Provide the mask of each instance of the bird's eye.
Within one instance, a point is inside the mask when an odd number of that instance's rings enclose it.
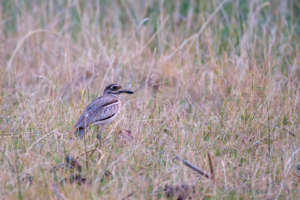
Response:
[[[120,88],[117,86],[113,86],[112,89],[114,90],[118,90]]]

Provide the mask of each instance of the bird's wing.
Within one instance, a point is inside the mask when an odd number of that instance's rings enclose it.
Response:
[[[104,120],[109,118],[116,114],[118,112],[119,106],[118,102],[119,102],[117,97],[112,95],[106,95],[97,98],[90,103],[84,110],[83,112],[78,119],[74,126],[75,128],[84,127],[88,126],[90,124],[95,123],[93,122]]]
[[[92,123],[101,123],[101,121],[107,120],[113,117],[118,113],[120,107],[119,101],[117,101],[115,102],[110,104],[102,107],[101,108],[99,107],[92,112],[91,113],[89,121]]]

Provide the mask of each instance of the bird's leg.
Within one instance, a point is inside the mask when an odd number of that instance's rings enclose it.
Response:
[[[104,126],[103,124],[99,133],[99,126],[97,129],[97,137],[99,141],[100,139],[100,149],[101,147],[101,134]],[[95,147],[91,152],[90,157],[92,156],[94,152],[97,148],[99,144],[99,142],[98,142]]]
[[[103,124],[99,133],[98,131],[97,137],[99,141],[100,145],[100,149],[101,147],[101,136],[103,129],[104,125]]]

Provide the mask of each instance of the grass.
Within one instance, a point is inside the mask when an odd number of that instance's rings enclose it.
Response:
[[[223,2],[218,0],[206,1],[194,0],[190,1],[154,0],[145,2],[136,0],[90,1],[79,0],[73,1],[49,1],[3,0],[0,7],[0,77],[0,156],[0,195],[5,199],[100,199],[167,199],[163,191],[164,185],[193,184],[197,193],[196,199],[299,199],[299,169],[300,71],[300,5],[297,0],[251,1],[234,0]],[[87,104],[102,93],[105,85],[113,82],[118,83],[136,92],[131,96],[122,96],[123,109],[114,122],[105,127],[102,139],[101,157],[97,151],[86,161],[84,140],[68,140],[74,131],[73,125]],[[50,171],[54,165],[65,164],[66,155],[75,157],[82,166],[80,177],[87,179],[84,184],[61,183],[64,179],[77,176],[79,171],[62,168]],[[214,180],[206,178],[176,160],[178,155],[210,175],[210,166],[207,153],[211,154],[214,171]],[[95,130],[86,135],[86,151],[92,150],[97,140]]]

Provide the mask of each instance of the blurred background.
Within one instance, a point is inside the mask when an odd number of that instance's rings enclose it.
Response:
[[[48,95],[53,92],[65,100],[73,98],[79,98],[79,93],[87,87],[92,90],[91,94],[100,93],[99,88],[106,72],[105,84],[113,82],[137,87],[143,84],[148,77],[151,84],[163,82],[173,87],[182,87],[190,92],[196,99],[206,95],[205,89],[213,94],[221,92],[212,81],[220,81],[225,92],[236,92],[243,82],[244,73],[249,74],[250,79],[256,70],[281,74],[289,74],[293,80],[299,71],[295,58],[298,58],[300,28],[299,21],[299,2],[294,0],[282,1],[226,1],[222,2],[218,0],[210,1],[193,0],[189,1],[170,0],[160,1],[137,1],[133,0],[111,1],[85,1],[81,0],[55,1],[28,1],[16,0],[12,1],[4,0],[1,7],[1,76],[2,93],[10,94],[16,88],[29,97],[35,93]]]

